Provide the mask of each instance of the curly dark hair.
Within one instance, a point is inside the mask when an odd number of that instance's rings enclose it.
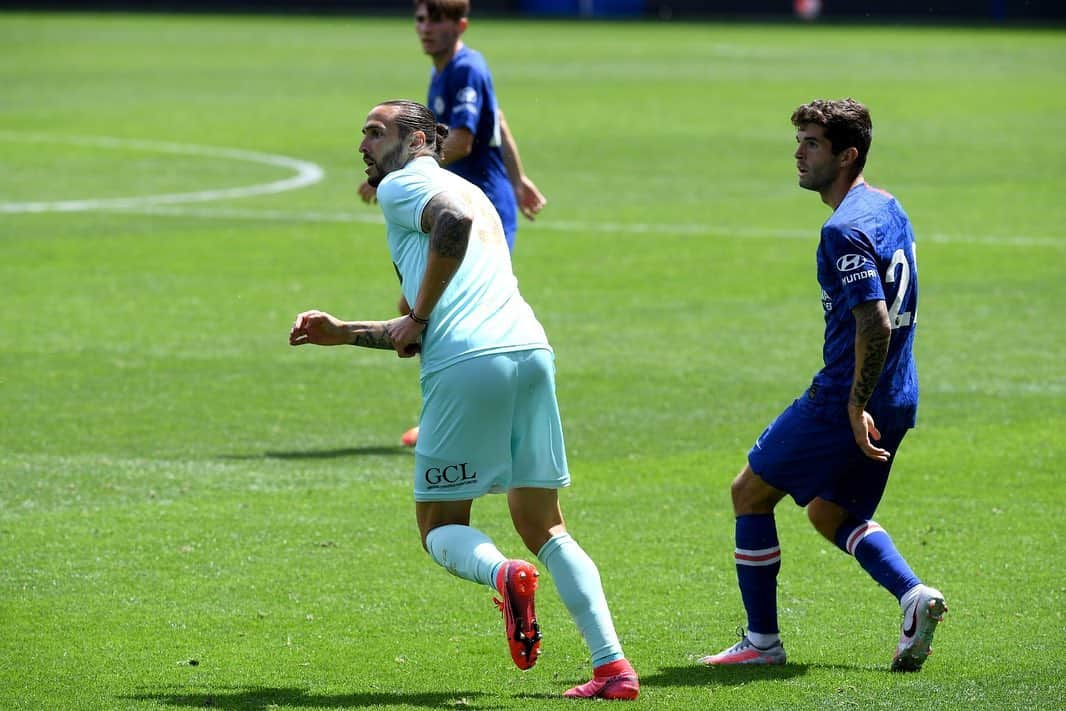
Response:
[[[850,147],[855,147],[859,153],[855,162],[854,175],[858,175],[863,171],[872,140],[872,123],[867,107],[851,98],[836,100],[817,99],[799,107],[792,113],[791,122],[797,128],[810,124],[819,125],[825,127],[825,136],[829,140],[834,154],[838,154]]]

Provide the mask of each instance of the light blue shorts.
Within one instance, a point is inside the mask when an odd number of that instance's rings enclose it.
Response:
[[[554,379],[554,354],[546,348],[477,356],[426,376],[422,383],[423,404],[415,460],[414,493],[416,501],[445,501],[466,500],[519,487],[560,488],[570,484]]]

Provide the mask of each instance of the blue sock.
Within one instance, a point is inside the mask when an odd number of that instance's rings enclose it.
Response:
[[[550,573],[562,600],[570,613],[590,650],[592,666],[596,668],[604,664],[624,658],[612,621],[596,565],[568,533],[561,533],[548,540],[537,554]]]
[[[455,524],[449,524],[432,529],[426,537],[427,550],[433,559],[452,574],[464,579],[483,584],[495,589],[495,576],[501,565],[507,560],[486,535],[473,527]]]
[[[919,578],[915,575],[894,545],[889,535],[874,520],[864,521],[854,518],[848,518],[838,529],[835,536],[835,543],[842,550],[855,557],[864,570],[878,583],[900,600],[905,592],[920,583]]]
[[[780,567],[780,550],[774,517],[773,513],[743,515],[736,518],[735,537],[736,542],[735,559],[738,581],[748,620],[748,630],[765,635],[775,635],[779,632],[777,616],[776,582]]]

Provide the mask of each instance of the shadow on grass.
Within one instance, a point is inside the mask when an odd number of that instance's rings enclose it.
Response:
[[[640,681],[642,687],[675,687],[716,685],[721,686],[730,686],[746,684],[757,681],[777,681],[804,675],[808,672],[808,665],[798,664],[788,664],[777,666],[744,665],[711,667],[701,664],[694,664],[680,667],[662,667],[655,674],[641,676]]]
[[[402,446],[370,446],[319,450],[289,451],[268,451],[257,454],[246,454],[220,455],[219,458],[225,460],[251,460],[270,459],[293,460],[316,459],[328,459],[364,456],[394,456],[409,455],[410,448]]]
[[[366,708],[387,705],[404,705],[429,708],[462,707],[484,694],[477,692],[369,692],[345,694],[316,694],[295,688],[272,688],[265,687],[196,692],[149,693],[123,697],[127,700],[156,702],[161,705],[208,709],[224,709],[229,710],[269,708],[273,706],[329,708]],[[474,705],[475,708],[494,708]]]

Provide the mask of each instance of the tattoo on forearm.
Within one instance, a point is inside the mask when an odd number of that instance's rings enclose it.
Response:
[[[463,206],[443,192],[433,199],[427,207],[432,228],[429,235],[429,247],[443,256],[462,260],[465,255],[472,225],[472,220]]]
[[[364,322],[354,324],[352,345],[363,347],[387,350],[392,350],[394,347],[392,338],[386,326],[386,322]]]
[[[856,309],[857,348],[856,357],[861,359],[861,365],[852,388],[850,401],[854,405],[865,406],[877,385],[886,360],[892,331],[885,328],[885,322],[878,310],[872,309]]]

